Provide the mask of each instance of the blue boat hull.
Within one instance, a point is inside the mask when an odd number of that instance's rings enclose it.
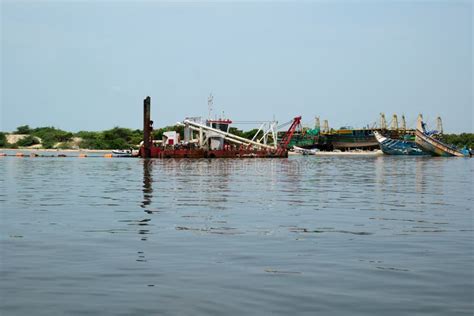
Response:
[[[401,155],[420,156],[429,155],[422,150],[417,146],[415,142],[401,140],[386,138],[376,132],[376,138],[379,143],[380,147],[384,154],[391,155]]]
[[[416,146],[416,144],[412,142],[401,141],[397,140],[390,140],[395,143],[384,144],[380,144],[381,149],[385,154],[392,155],[408,155],[419,156],[428,155],[428,154]]]

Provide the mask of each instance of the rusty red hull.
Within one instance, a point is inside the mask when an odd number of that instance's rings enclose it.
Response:
[[[193,158],[197,159],[202,158],[284,158],[288,157],[288,153],[286,150],[282,151],[253,150],[237,149],[213,150],[197,149],[165,149],[158,147],[152,147],[150,150],[150,158]],[[142,147],[139,152],[139,157],[144,157],[144,148]]]

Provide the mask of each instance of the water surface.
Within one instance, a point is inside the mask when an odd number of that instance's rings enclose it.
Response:
[[[108,314],[113,315],[278,314],[415,315],[472,315],[474,294],[472,181],[474,165],[472,158],[384,157],[292,157],[288,159],[206,160],[161,160],[80,158],[0,158],[0,315]]]

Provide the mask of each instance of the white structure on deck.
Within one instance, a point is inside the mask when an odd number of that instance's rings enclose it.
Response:
[[[201,148],[213,150],[221,150],[226,148],[226,146],[237,146],[252,147],[258,149],[276,149],[278,145],[277,135],[278,125],[277,121],[264,122],[260,121],[256,122],[238,122],[241,123],[258,123],[260,125],[254,137],[250,140],[230,133],[231,120],[224,118],[212,118],[214,107],[214,98],[211,93],[208,98],[208,117],[205,121],[200,117],[191,117],[187,118],[182,122],[178,122],[179,125],[184,126],[184,144],[196,143]],[[224,112],[221,116],[224,117]]]
[[[225,140],[236,145],[243,145],[248,147],[252,147],[260,149],[272,149],[277,148],[276,133],[276,122],[271,122],[266,127],[266,124],[262,124],[253,139],[251,140],[229,133],[230,120],[218,120],[208,121],[206,125],[200,120],[196,118],[187,118],[181,123],[184,127],[185,142],[193,142],[193,132],[198,132],[198,138],[197,142],[201,148],[208,148],[214,150],[224,149],[224,140]],[[274,140],[272,145],[267,145],[268,137],[271,134]],[[263,136],[257,140],[257,135],[263,130]]]
[[[166,145],[175,145],[179,143],[179,134],[175,131],[169,131],[163,133],[163,144]]]

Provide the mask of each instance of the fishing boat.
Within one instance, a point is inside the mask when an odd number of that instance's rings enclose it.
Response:
[[[470,157],[471,155],[469,149],[459,149],[452,145],[446,144],[440,140],[433,137],[438,133],[435,131],[427,131],[425,127],[426,127],[426,123],[424,123],[421,115],[419,115],[417,122],[415,142],[422,150],[433,156],[440,156],[449,157],[453,156],[458,157]]]
[[[116,157],[133,157],[138,155],[138,152],[131,149],[127,150],[112,150],[112,154]]]
[[[389,155],[429,155],[417,146],[415,142],[403,140],[393,139],[384,136],[380,133],[378,131],[374,131],[375,138],[378,142],[383,153]]]

